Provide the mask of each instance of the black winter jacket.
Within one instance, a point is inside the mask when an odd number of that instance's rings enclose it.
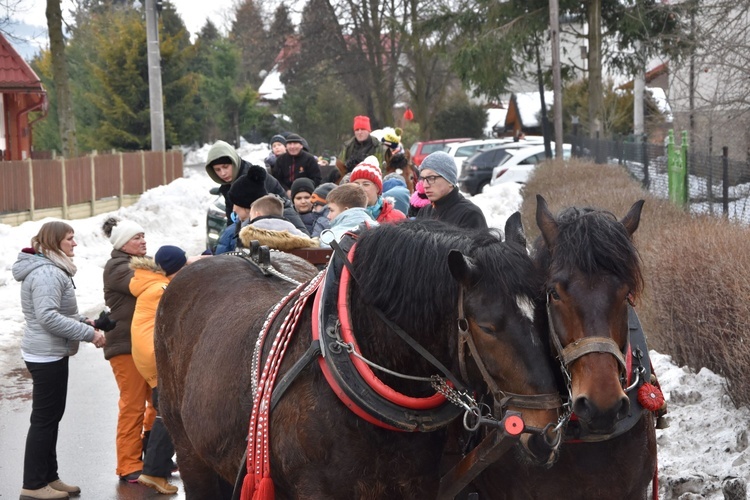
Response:
[[[452,191],[442,198],[420,209],[416,217],[439,220],[462,228],[468,228],[485,229],[488,227],[483,213],[479,207],[459,193],[458,187],[454,187]]]
[[[295,179],[302,177],[310,178],[316,187],[320,184],[322,178],[319,166],[315,157],[304,151],[300,151],[299,155],[293,156],[288,153],[283,154],[276,158],[276,162],[272,170],[272,175],[277,179],[284,189],[290,190],[291,186]]]

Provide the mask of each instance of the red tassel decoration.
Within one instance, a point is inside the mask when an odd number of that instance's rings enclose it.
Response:
[[[275,496],[274,488],[274,484],[271,478],[267,476],[262,478],[254,495],[252,500],[274,500]],[[244,494],[244,488],[243,491]]]
[[[662,391],[657,387],[649,383],[645,383],[640,388],[638,392],[638,402],[647,410],[653,412],[660,409],[664,404],[664,397]]]
[[[403,116],[405,120],[409,121],[413,120],[414,116],[413,113],[410,108],[407,108]]]
[[[252,500],[255,492],[255,485],[254,474],[249,473],[244,477],[241,492],[240,500]]]

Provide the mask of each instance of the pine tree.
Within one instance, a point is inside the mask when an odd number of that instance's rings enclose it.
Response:
[[[240,77],[241,81],[246,82],[256,89],[262,82],[261,72],[264,68],[268,50],[267,44],[268,36],[263,21],[262,15],[256,0],[244,0],[237,8],[230,32],[230,40],[240,49],[240,64],[241,68]]]

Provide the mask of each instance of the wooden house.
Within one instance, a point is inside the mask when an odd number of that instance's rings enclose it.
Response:
[[[2,113],[0,121],[0,160],[24,160],[31,156],[33,148],[32,129],[33,122],[45,116],[47,111],[48,103],[47,95],[40,79],[1,33],[0,34],[0,109]],[[31,121],[29,114],[35,111],[39,112],[35,119]]]

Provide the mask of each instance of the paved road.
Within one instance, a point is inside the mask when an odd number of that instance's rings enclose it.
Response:
[[[161,499],[184,500],[184,492],[178,473],[170,481],[180,488],[178,495],[165,496],[141,485],[120,482],[115,473],[115,435],[118,392],[109,363],[104,360],[102,352],[90,345],[82,343],[79,353],[70,360],[69,390],[66,411],[61,424],[57,451],[60,476],[64,481],[81,486],[83,500],[122,500]],[[31,380],[20,358],[20,352],[16,349],[15,355],[8,350],[0,353],[0,357],[4,358],[0,375],[0,500],[17,499],[22,485],[22,467],[25,441],[31,408]]]

